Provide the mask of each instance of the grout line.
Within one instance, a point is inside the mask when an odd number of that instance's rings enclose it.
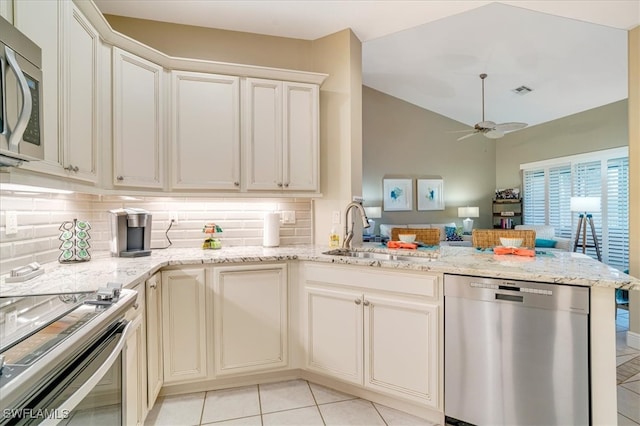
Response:
[[[323,416],[316,398],[314,393],[309,382],[310,381],[306,381],[315,404],[316,408],[317,409],[323,424],[324,425],[326,426],[326,422]]]
[[[204,410],[205,405],[206,401],[206,398],[208,391],[205,391],[201,410],[200,416],[198,424],[201,425],[202,425]]]
[[[383,421],[386,426],[388,426],[388,424],[386,420],[382,415],[376,406],[373,402],[369,401],[373,407],[374,409],[378,414]]]
[[[619,412],[617,414],[622,417],[623,417],[628,420],[632,423],[635,424],[640,425],[640,424],[636,422],[632,419],[626,416]]]

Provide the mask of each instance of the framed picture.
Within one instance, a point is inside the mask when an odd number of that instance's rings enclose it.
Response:
[[[411,211],[413,208],[413,179],[383,179],[383,206],[385,211]]]
[[[417,179],[417,208],[419,211],[432,210],[444,210],[445,208],[443,192],[443,179]]]

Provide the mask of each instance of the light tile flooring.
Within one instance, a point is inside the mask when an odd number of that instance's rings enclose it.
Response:
[[[367,425],[431,425],[424,420],[400,411],[345,394],[302,380],[284,382],[189,394],[177,396],[161,397],[147,417],[145,425],[232,425]],[[640,351],[626,346],[626,332],[629,326],[629,315],[627,310],[618,309],[616,326],[617,336],[617,361],[618,425],[640,426]]]

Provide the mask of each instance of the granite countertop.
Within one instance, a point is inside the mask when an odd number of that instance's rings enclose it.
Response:
[[[481,251],[467,247],[452,247],[442,246],[435,250],[415,251],[382,249],[379,243],[366,243],[357,250],[422,256],[421,262],[366,259],[326,255],[327,246],[302,245],[265,248],[260,246],[240,247],[224,247],[219,250],[205,250],[197,248],[154,250],[150,256],[134,258],[113,258],[106,252],[92,253],[92,260],[88,262],[65,264],[54,262],[43,265],[46,273],[23,283],[5,283],[5,276],[0,277],[0,297],[67,292],[94,291],[110,282],[120,283],[125,287],[131,287],[145,280],[163,267],[176,265],[233,264],[250,262],[295,260],[389,268],[393,269],[437,272],[566,284],[582,286],[592,286],[640,290],[640,280],[629,276],[587,256],[576,253],[557,251],[540,254],[533,258],[510,255],[495,255],[491,252]]]

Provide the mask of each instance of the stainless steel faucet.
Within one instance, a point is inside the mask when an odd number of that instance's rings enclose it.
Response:
[[[366,213],[363,207],[360,203],[356,202],[352,202],[347,205],[345,210],[345,214],[344,218],[345,224],[345,235],[343,241],[342,248],[351,248],[351,241],[353,237],[353,231],[355,223],[353,219],[353,215],[352,213],[351,230],[349,230],[349,223],[348,219],[349,213],[351,209],[356,208],[359,212],[361,217],[363,228],[367,228],[370,226],[367,218]]]

